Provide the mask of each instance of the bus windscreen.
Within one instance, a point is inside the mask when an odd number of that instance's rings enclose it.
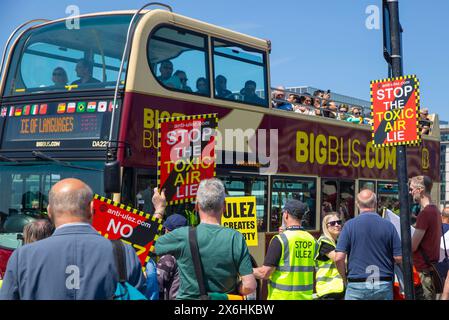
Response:
[[[94,90],[115,87],[125,44],[127,30],[131,19],[131,15],[100,15],[91,17],[84,17],[80,19],[80,26],[76,29],[68,29],[64,21],[59,21],[32,28],[26,31],[21,37],[14,48],[8,69],[8,74],[5,89],[2,95],[9,96],[63,92],[85,90]],[[123,81],[126,72],[121,75]]]

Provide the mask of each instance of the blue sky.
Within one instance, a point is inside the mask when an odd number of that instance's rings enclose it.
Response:
[[[366,29],[365,22],[369,15],[365,11],[369,5],[381,6],[381,0],[282,0],[278,1],[236,0],[217,1],[205,0],[164,1],[173,7],[177,13],[231,29],[257,37],[272,40],[271,73],[272,86],[282,85],[286,86],[309,85],[364,99],[369,99],[369,81],[387,77],[387,66],[382,55],[382,30]],[[440,119],[449,120],[449,99],[445,96],[449,91],[449,27],[446,22],[449,11],[449,1],[444,0],[421,1],[417,0],[399,0],[401,24],[404,30],[403,39],[404,74],[416,74],[420,81],[421,105],[440,115]],[[135,0],[120,1],[116,0],[77,0],[16,0],[0,2],[0,20],[2,24],[0,39],[2,50],[11,31],[24,21],[36,18],[59,18],[69,15],[65,12],[68,5],[77,5],[82,13],[123,9],[136,9],[147,1]]]

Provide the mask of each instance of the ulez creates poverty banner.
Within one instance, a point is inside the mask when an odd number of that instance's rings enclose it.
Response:
[[[372,130],[373,146],[378,147],[404,145],[417,145],[420,141],[420,132],[418,123],[419,103],[419,82],[415,75],[410,75],[393,78],[371,81],[371,104],[373,121]]]
[[[216,114],[185,116],[170,118],[163,118],[159,120],[158,168],[158,185],[160,190],[165,189],[166,200],[170,204],[178,204],[194,200],[196,197],[197,190],[201,181],[215,176],[215,135],[218,122]]]
[[[105,198],[98,195],[94,195],[94,206],[93,227],[102,235],[106,238],[112,240],[121,240],[134,248],[139,259],[144,268],[149,259],[149,253],[154,250],[154,244],[162,230],[162,221],[143,212]]]

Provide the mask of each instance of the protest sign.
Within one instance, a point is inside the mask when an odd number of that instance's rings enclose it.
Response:
[[[145,266],[149,259],[149,253],[154,250],[154,241],[157,240],[162,229],[162,221],[143,212],[105,198],[96,194],[93,201],[94,205],[93,227],[102,235],[106,238],[112,240],[117,240],[119,239],[133,247],[143,267]]]
[[[222,225],[236,230],[243,234],[244,237],[248,246],[257,246],[258,244],[257,224],[256,207],[256,197],[252,196],[248,196],[246,197],[226,197],[226,207],[222,219]]]
[[[419,106],[419,82],[415,75],[410,75],[393,78],[371,81],[370,89],[371,97],[371,107],[373,120],[372,131],[373,145],[376,147],[406,145],[414,145],[420,143],[420,131],[418,122]]]
[[[159,120],[158,131],[158,185],[160,189],[165,189],[166,198],[169,204],[178,204],[195,199],[198,187],[201,180],[211,178],[215,176],[215,135],[218,121],[216,113],[204,115],[185,116],[170,118],[163,118]]]
[[[400,238],[401,238],[400,217],[389,209],[388,208],[384,208],[383,211],[383,215],[382,213],[383,218],[391,222],[394,226]],[[415,230],[416,229],[412,226],[410,226],[411,234],[412,237]]]

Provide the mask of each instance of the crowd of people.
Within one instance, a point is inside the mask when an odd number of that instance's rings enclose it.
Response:
[[[317,90],[311,95],[307,92],[299,94],[287,91],[284,87],[280,86],[272,91],[271,102],[272,108],[281,110],[290,111],[302,114],[336,119],[353,123],[372,125],[373,119],[366,116],[366,112],[363,107],[341,103],[340,104],[331,99],[331,91]],[[427,108],[422,108],[419,114],[419,123],[422,135],[427,135],[431,133],[431,128],[433,123],[429,118],[429,113]]]
[[[222,182],[216,178],[200,181],[195,205],[202,222],[196,227],[189,227],[186,218],[178,213],[165,218],[163,235],[155,243],[155,253],[158,257],[154,272],[143,272],[138,257],[130,245],[124,245],[126,265],[126,281],[149,299],[209,299],[217,294],[241,297],[253,294],[257,287],[257,279],[267,280],[268,300],[309,300],[313,299],[334,300],[392,300],[394,295],[395,265],[401,266],[402,261],[401,244],[398,233],[393,224],[377,214],[377,195],[370,189],[362,189],[355,199],[360,215],[344,223],[340,213],[328,211],[322,218],[322,235],[317,239],[302,228],[302,220],[309,207],[298,199],[287,200],[282,209],[283,228],[270,242],[262,267],[254,266],[243,235],[235,230],[221,226],[221,218],[225,208],[226,191]],[[24,245],[15,250],[9,260],[0,292],[0,299],[50,300],[97,299],[115,299],[119,278],[118,267],[111,242],[99,234],[91,225],[93,212],[92,189],[79,179],[68,178],[57,182],[49,191],[48,220],[37,220],[25,226],[23,234]],[[430,198],[432,182],[427,176],[417,176],[410,180],[409,191],[414,201],[421,205],[412,239],[413,262],[417,278],[415,285],[418,299],[434,300],[438,298],[449,299],[449,276],[446,281],[443,292],[436,292],[432,265],[443,259],[447,252],[440,252],[441,237],[449,230],[449,208],[445,208],[441,214]],[[152,198],[155,218],[164,218],[167,205],[164,189],[161,193],[156,187]],[[194,261],[199,257],[199,267]]]
[[[325,91],[321,90],[317,90],[311,95],[308,93],[296,94],[298,93],[287,92],[284,87],[277,87],[272,93],[271,101],[272,105],[272,108],[277,109],[296,112],[297,113],[316,116],[319,116],[361,124],[371,124],[372,120],[364,115],[362,106],[353,106],[346,104],[339,104],[331,99],[331,95],[330,90]]]

